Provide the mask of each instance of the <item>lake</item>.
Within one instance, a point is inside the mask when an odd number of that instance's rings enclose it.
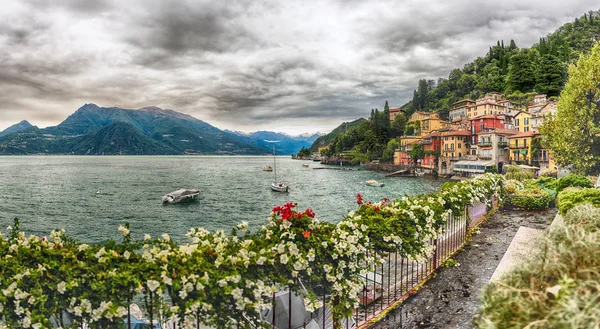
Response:
[[[48,235],[53,228],[64,228],[70,236],[88,242],[98,242],[106,239],[119,237],[117,229],[120,224],[130,222],[133,236],[140,238],[145,232],[155,236],[167,233],[177,240],[182,240],[189,227],[203,227],[212,231],[222,229],[228,232],[238,222],[247,221],[251,229],[257,230],[265,223],[272,207],[291,201],[297,203],[300,209],[312,208],[321,221],[338,222],[351,210],[356,210],[356,194],[360,193],[368,200],[377,201],[384,197],[392,198],[436,191],[443,182],[434,178],[412,177],[387,178],[378,173],[355,169],[350,171],[328,170],[313,170],[324,166],[316,162],[294,160],[288,157],[277,157],[277,176],[291,187],[288,194],[274,192],[269,188],[275,173],[262,171],[263,166],[273,164],[273,157],[242,156],[69,156],[0,156],[0,223],[3,233],[16,216],[21,220],[21,230],[39,235]],[[161,196],[179,188],[196,188],[201,190],[199,201],[189,204],[162,204]],[[371,178],[385,183],[385,187],[369,187],[364,182]],[[303,163],[310,164],[309,168],[302,168]]]

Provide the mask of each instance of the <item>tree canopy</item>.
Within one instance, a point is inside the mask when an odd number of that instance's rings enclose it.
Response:
[[[556,116],[551,118],[539,128],[544,138],[543,143],[552,150],[557,163],[562,166],[572,165],[575,171],[583,173],[598,173],[600,169],[600,103],[599,99],[600,95],[600,41],[594,46],[589,54],[582,55],[575,65],[569,67],[569,79],[559,97]]]

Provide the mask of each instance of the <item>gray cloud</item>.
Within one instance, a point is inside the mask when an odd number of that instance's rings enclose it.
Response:
[[[294,132],[330,130],[342,122],[368,115],[372,108],[381,108],[387,99],[393,107],[409,101],[418,79],[446,77],[450,71],[486,53],[489,46],[502,39],[507,42],[512,38],[523,48],[567,22],[598,5],[590,0],[580,1],[510,0],[499,2],[458,0],[454,1],[427,0],[418,2],[385,0],[374,2],[343,0],[326,2],[300,1],[175,1],[141,0],[118,1],[40,0],[10,0],[3,3],[0,20],[0,130],[24,118],[39,126],[56,125],[84,103],[133,108],[154,105],[187,113],[223,128],[248,131],[261,129]]]

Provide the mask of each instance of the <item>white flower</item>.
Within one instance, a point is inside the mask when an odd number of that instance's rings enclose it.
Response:
[[[218,285],[221,287],[225,287],[227,284],[227,280],[223,279],[222,279],[218,281]]]
[[[118,230],[123,236],[127,236],[128,235],[130,231],[125,227],[121,225],[120,225],[118,229]]]
[[[147,286],[150,291],[153,292],[160,286],[160,283],[158,281],[154,280],[148,280],[147,282]]]
[[[179,292],[179,296],[181,299],[185,299],[187,296],[188,295],[186,290],[184,289],[183,289]]]
[[[151,236],[149,234],[145,234],[144,236],[144,240],[146,240],[146,241],[151,239]]]
[[[124,258],[128,260],[130,256],[131,255],[129,251],[126,250],[123,254]]]
[[[163,240],[168,241],[170,241],[170,236],[166,233],[162,235]]]
[[[81,252],[88,249],[89,246],[86,244],[81,244],[78,248],[79,251]]]
[[[61,282],[57,285],[57,290],[60,294],[64,294],[64,293],[66,290],[66,282],[63,281]]]
[[[282,254],[280,257],[280,263],[283,264],[287,264],[289,260],[288,256],[286,254]]]
[[[266,260],[267,259],[263,256],[260,256],[256,262],[257,265],[263,265]]]

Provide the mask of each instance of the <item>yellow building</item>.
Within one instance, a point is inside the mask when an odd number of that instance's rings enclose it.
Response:
[[[391,108],[390,107],[389,112],[390,121],[394,121],[396,117],[400,114],[404,114],[406,112],[401,108]]]
[[[456,131],[452,131],[442,132],[441,135],[442,144],[441,145],[441,156],[448,158],[460,158],[465,155],[469,155],[469,149],[467,145],[469,142],[470,136],[470,132],[462,130],[458,130]]]
[[[511,161],[531,163],[532,161],[531,154],[531,150],[532,140],[534,136],[538,134],[533,131],[528,131],[526,132],[522,132],[518,134],[509,137],[510,143],[509,142],[510,152],[510,157]]]
[[[444,128],[450,125],[447,121],[441,120],[437,114],[433,113],[431,113],[436,115],[434,115],[426,117],[421,120],[421,129],[420,131],[421,135],[427,135],[433,131],[440,130],[438,129]]]
[[[520,132],[527,132],[531,130],[530,127],[531,114],[527,112],[519,112],[514,118],[513,123],[516,129]]]
[[[426,112],[422,111],[415,111],[410,117],[408,121],[422,121],[424,118],[434,116],[440,117],[439,116],[437,113]]]
[[[501,95],[498,93],[487,93],[484,98],[477,99],[474,105],[470,106],[467,110],[467,114],[468,120],[482,115],[499,115],[503,114],[507,112],[507,108],[504,102],[501,101]]]

